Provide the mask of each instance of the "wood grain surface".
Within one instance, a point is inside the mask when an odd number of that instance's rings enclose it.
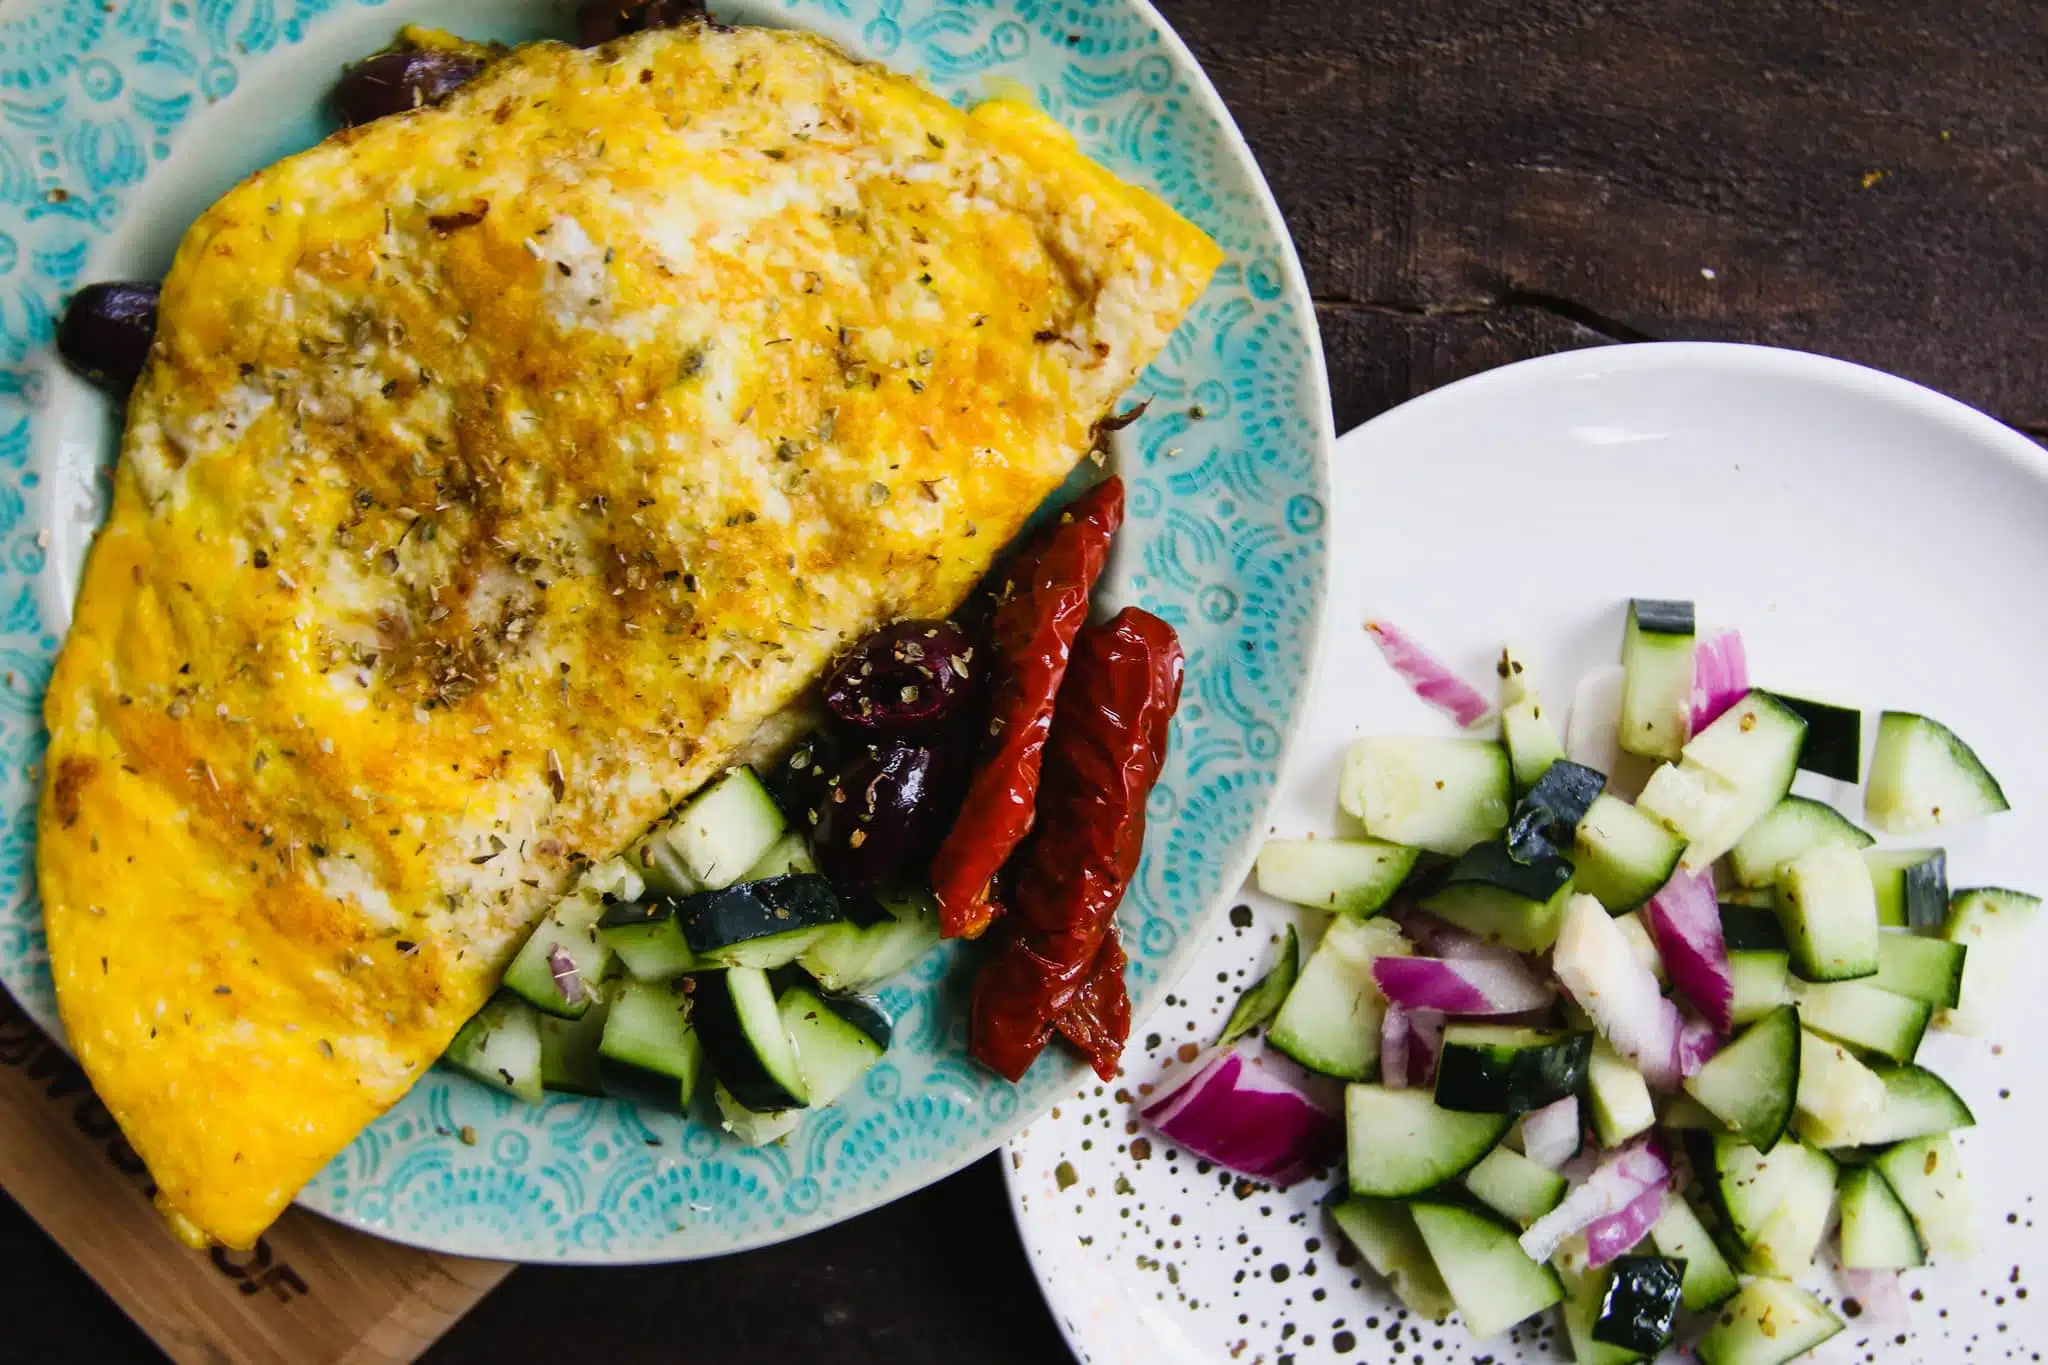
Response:
[[[1953,393],[2044,440],[2048,431],[2048,6],[2028,0],[1163,0],[1160,7],[1198,52],[1262,162],[1295,235],[1319,307],[1340,430],[1441,383],[1516,359],[1615,339],[1731,339],[1803,347],[1882,367]],[[837,1365],[1038,1365],[1067,1358],[1011,1230],[996,1157],[928,1191],[798,1242],[712,1263],[616,1271],[522,1269],[427,1354],[438,1365],[565,1358],[599,1350],[606,1362],[833,1362]],[[148,1340],[13,1207],[0,1205],[0,1315],[8,1360],[154,1360]]]

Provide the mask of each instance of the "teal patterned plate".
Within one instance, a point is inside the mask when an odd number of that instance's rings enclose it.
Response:
[[[1241,881],[1306,694],[1323,604],[1330,408],[1313,311],[1281,219],[1244,143],[1191,54],[1143,0],[750,0],[713,7],[724,20],[806,27],[925,80],[963,104],[1001,87],[1027,89],[1104,164],[1161,194],[1223,245],[1229,260],[1134,395],[1154,402],[1118,451],[1131,512],[1103,591],[1108,602],[1145,605],[1182,631],[1190,674],[1166,772],[1150,803],[1146,862],[1121,911],[1136,1013],[1146,1014],[1185,966],[1210,910]],[[237,178],[329,132],[322,98],[342,64],[384,44],[401,22],[431,22],[481,39],[567,36],[572,5],[554,0],[8,0],[0,19],[0,891],[0,979],[35,1018],[57,1030],[32,871],[40,699],[100,510],[119,414],[56,363],[49,340],[68,293],[90,279],[159,277],[187,224]],[[1082,1067],[1059,1051],[1014,1087],[979,1070],[966,1057],[960,953],[945,950],[882,990],[898,1041],[859,1092],[770,1149],[744,1149],[713,1127],[612,1102],[558,1096],[532,1108],[437,1069],[302,1192],[302,1205],[373,1233],[450,1252],[537,1261],[620,1262],[684,1259],[768,1244],[845,1218],[949,1174],[1004,1140],[1077,1084]]]

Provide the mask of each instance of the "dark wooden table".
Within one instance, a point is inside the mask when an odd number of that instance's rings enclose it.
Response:
[[[1818,350],[1894,371],[1952,393],[2048,441],[2048,7],[2034,0],[1161,0],[1235,112],[1286,212],[1317,299],[1340,430],[1451,379],[1535,354],[1619,340],[1728,338]],[[438,1365],[557,1359],[852,1365],[989,1365],[1066,1359],[1010,1224],[994,1159],[922,1194],[794,1244],[708,1264],[622,1271],[522,1270],[427,1357]],[[0,1357],[10,1360],[150,1361],[154,1349],[10,1203],[0,1207]]]

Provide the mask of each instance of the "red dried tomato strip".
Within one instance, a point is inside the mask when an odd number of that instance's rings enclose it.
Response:
[[[1107,560],[1111,542],[1123,519],[1124,497],[1121,480],[1112,476],[1074,502],[1050,531],[1022,554],[1013,569],[1014,592],[997,610],[990,626],[995,690],[991,705],[991,740],[967,790],[958,816],[933,861],[932,881],[945,937],[978,938],[996,913],[990,894],[991,880],[1032,828],[1044,749],[1075,636],[1087,618],[1090,593]]]
[[[1123,973],[1128,961],[1113,923],[1097,954],[1093,966],[1066,1010],[1054,1022],[1059,1033],[1088,1060],[1096,1073],[1104,1082],[1114,1079],[1131,1024],[1131,1006]]]
[[[1129,607],[1108,623],[1081,632],[1058,706],[1040,799],[1038,829],[1016,872],[1004,937],[977,979],[970,1020],[972,1053],[992,1069],[1015,1081],[1026,1071],[1087,982],[1142,852],[1147,797],[1163,765],[1171,717],[1178,704],[1183,672],[1183,654],[1171,626],[1145,611]]]

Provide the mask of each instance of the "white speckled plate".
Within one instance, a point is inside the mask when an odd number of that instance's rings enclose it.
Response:
[[[1273,816],[1275,833],[1332,832],[1338,760],[1348,739],[1365,732],[1449,732],[1449,723],[1410,696],[1379,660],[1360,627],[1369,613],[1399,622],[1481,684],[1504,638],[1527,639],[1559,705],[1585,670],[1615,658],[1627,595],[1695,596],[1709,621],[1741,626],[1759,682],[1864,705],[1928,711],[1973,740],[2003,780],[2015,812],[1945,837],[1953,882],[2048,889],[2048,719],[2039,700],[2048,659],[2038,600],[2048,576],[2048,458],[2031,442],[1973,410],[1895,378],[1806,354],[1717,345],[1656,345],[1571,353],[1501,369],[1406,404],[1341,441],[1334,469],[1332,593],[1317,693]],[[1570,1358],[1553,1322],[1478,1344],[1456,1320],[1442,1327],[1411,1318],[1344,1247],[1320,1209],[1330,1179],[1278,1193],[1192,1162],[1135,1123],[1137,1101],[1178,1078],[1195,1046],[1211,1041],[1241,986],[1266,971],[1290,910],[1248,892],[1164,1002],[1140,1023],[1119,1084],[1086,1087],[1010,1144],[1007,1172],[1016,1218],[1055,1317],[1085,1365],[1306,1365],[1310,1362],[1538,1361]],[[2048,1345],[2048,1300],[2029,1293],[2037,1211],[2048,1207],[2048,1170],[2040,1151],[2048,1099],[2031,1042],[2048,1029],[2048,992],[2018,990],[1988,1043],[1932,1034],[1920,1057],[1961,1090],[1981,1122],[1959,1142],[1976,1190],[1984,1250],[1972,1260],[1911,1273],[1913,1334],[1897,1339],[1850,1327],[1814,1359],[1936,1362],[2037,1360]],[[1801,774],[1800,791],[1841,802],[1846,788]],[[2037,980],[2048,950],[2045,934],[2022,981]]]

